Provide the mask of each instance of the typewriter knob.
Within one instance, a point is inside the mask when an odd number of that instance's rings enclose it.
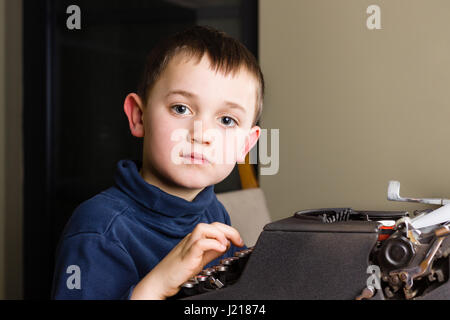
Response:
[[[378,255],[378,260],[382,269],[388,271],[401,268],[409,264],[414,256],[415,252],[413,245],[409,240],[402,236],[386,239]]]

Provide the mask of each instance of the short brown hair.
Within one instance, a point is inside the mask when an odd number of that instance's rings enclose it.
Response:
[[[206,52],[211,61],[211,67],[222,72],[226,75],[230,72],[234,73],[238,72],[241,67],[245,67],[256,79],[258,83],[256,104],[255,109],[255,116],[253,120],[253,124],[257,123],[261,117],[262,111],[264,92],[264,78],[258,63],[254,56],[242,43],[223,32],[208,26],[195,26],[176,34],[160,43],[152,49],[147,58],[143,76],[138,88],[138,93],[145,103],[152,88],[173,57],[180,52],[196,57],[200,60]]]

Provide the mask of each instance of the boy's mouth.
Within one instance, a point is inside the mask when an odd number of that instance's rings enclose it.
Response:
[[[191,163],[196,164],[209,164],[210,162],[204,155],[197,153],[191,152],[193,153],[187,154],[181,154],[182,157],[188,159],[190,159]]]

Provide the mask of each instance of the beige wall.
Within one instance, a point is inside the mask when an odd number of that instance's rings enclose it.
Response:
[[[21,0],[0,0],[0,141],[0,299],[19,299],[23,297],[22,286],[22,272],[23,268],[22,249],[22,196],[23,192],[22,145],[22,38]]]
[[[402,184],[401,195],[422,197],[450,197],[450,55],[450,0],[398,0],[394,1],[366,0],[333,1],[329,0],[260,0],[259,56],[268,87],[262,123],[263,128],[278,128],[280,136],[280,168],[277,175],[261,177],[261,185],[266,195],[272,219],[287,217],[300,209],[347,206],[366,210],[403,209],[413,210],[422,206],[385,201],[388,180],[399,180]],[[375,3],[381,7],[381,30],[370,30],[366,27],[367,7]]]

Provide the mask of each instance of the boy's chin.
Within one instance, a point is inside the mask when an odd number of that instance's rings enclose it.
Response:
[[[176,184],[181,187],[188,189],[202,189],[211,185],[218,183],[211,179],[202,179],[198,177],[195,178],[190,179],[186,178],[182,179],[184,178],[177,179]]]
[[[199,173],[195,174],[185,174],[179,175],[175,177],[172,177],[174,181],[178,186],[189,189],[201,189],[209,186],[214,185],[220,182],[226,178],[227,174],[213,176],[206,174]]]

